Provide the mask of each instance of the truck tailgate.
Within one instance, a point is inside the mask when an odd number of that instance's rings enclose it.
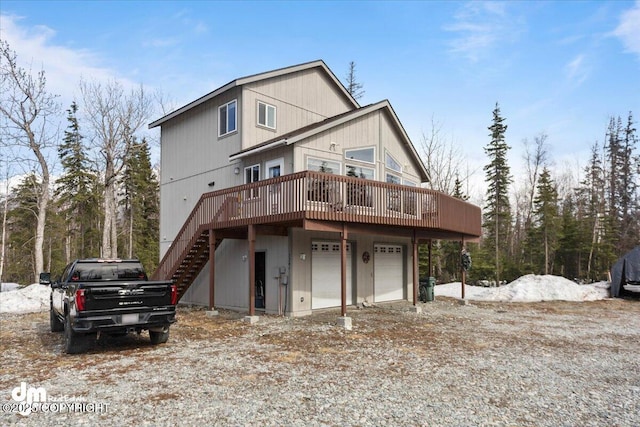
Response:
[[[83,313],[87,314],[108,310],[139,312],[139,311],[165,309],[172,305],[171,282],[161,281],[135,281],[133,282],[116,282],[110,283],[106,282],[96,283],[80,287],[84,292],[85,301]]]

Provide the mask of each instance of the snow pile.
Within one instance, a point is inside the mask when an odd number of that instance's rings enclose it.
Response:
[[[526,275],[504,286],[493,288],[487,288],[471,286],[465,286],[465,299],[482,301],[529,302],[560,300],[567,301],[591,301],[609,298],[608,285],[601,283],[593,285],[579,285],[563,277],[548,275],[541,276],[537,275]],[[435,286],[435,295],[461,298],[461,283],[457,283]]]
[[[0,293],[0,313],[26,313],[44,311],[49,310],[50,298],[50,294],[51,290],[49,286],[37,284],[33,284],[23,288]]]
[[[18,289],[20,286],[19,284],[15,283],[1,283],[0,286],[0,292],[6,292]]]

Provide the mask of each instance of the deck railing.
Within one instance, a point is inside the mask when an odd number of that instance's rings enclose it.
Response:
[[[480,235],[481,215],[479,207],[436,191],[420,188],[310,171],[305,171],[203,194],[176,237],[160,264],[159,269],[154,276],[165,277],[188,253],[196,241],[206,230],[232,228],[255,224],[281,223],[294,220],[307,219],[374,224],[433,229],[476,237]]]

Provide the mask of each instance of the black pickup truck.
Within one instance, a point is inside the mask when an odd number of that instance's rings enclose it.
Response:
[[[149,281],[139,260],[125,260],[79,259],[67,265],[60,277],[52,281],[49,273],[41,273],[39,283],[51,286],[50,316],[50,326],[52,332],[64,331],[65,353],[79,353],[85,351],[94,339],[101,334],[118,335],[125,335],[130,332],[140,333],[148,329],[151,342],[155,344],[165,343],[168,339],[170,325],[175,322],[175,309],[177,302],[177,287],[169,281]]]

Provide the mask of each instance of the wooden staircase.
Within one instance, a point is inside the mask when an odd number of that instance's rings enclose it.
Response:
[[[194,243],[177,266],[170,279],[177,285],[178,291],[178,298],[181,298],[202,270],[204,266],[209,260],[210,251],[209,246],[209,231],[205,230],[196,238]],[[217,250],[223,239],[216,239],[215,244]]]

